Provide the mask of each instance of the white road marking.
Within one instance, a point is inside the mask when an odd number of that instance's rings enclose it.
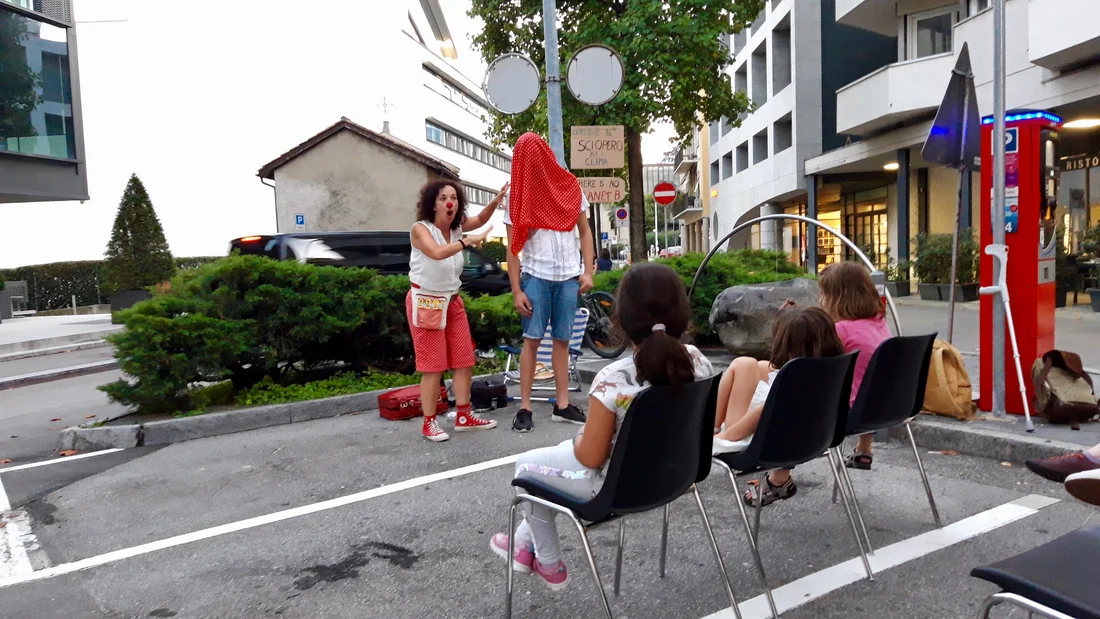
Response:
[[[1036,513],[1041,509],[1059,502],[1058,499],[1037,495],[1029,496],[998,506],[954,523],[876,550],[869,558],[873,572],[877,574],[902,564],[989,532]],[[778,611],[782,613],[798,607],[865,578],[861,560],[855,558],[801,578],[772,590]],[[771,615],[765,596],[761,595],[739,604],[743,619],[768,619]],[[731,609],[726,608],[703,619],[733,619],[735,615]]]
[[[124,450],[121,448],[112,448],[104,450],[80,454],[43,461],[14,466],[0,469],[0,474],[35,468],[57,464],[119,452]]]
[[[4,524],[0,531],[0,581],[33,573],[33,569],[26,551],[25,542],[33,540],[29,524],[29,520],[25,513],[21,511],[13,512],[7,495],[1,480],[0,483],[0,523]]]
[[[51,567],[34,572],[0,578],[0,588],[56,577],[149,553],[290,519],[356,503],[436,482],[458,477],[514,463],[519,454],[516,454],[443,472],[431,474],[349,495],[209,528],[95,556],[81,560]]]

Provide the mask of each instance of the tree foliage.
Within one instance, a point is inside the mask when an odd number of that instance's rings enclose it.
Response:
[[[626,126],[629,188],[642,186],[641,135],[649,131],[655,122],[670,121],[686,142],[697,124],[725,118],[734,119],[751,107],[745,92],[734,92],[726,68],[731,60],[727,35],[747,27],[763,9],[767,0],[558,0],[559,50],[563,75],[571,55],[585,45],[604,44],[616,50],[624,62],[624,87],[615,100],[596,108],[574,100],[563,86],[564,138],[569,145],[569,128],[575,125],[622,125]],[[507,52],[527,55],[541,68],[545,65],[542,0],[472,0],[470,16],[484,21],[485,27],[472,41],[487,62]],[[524,113],[512,116],[493,114],[490,136],[495,142],[512,144],[525,130],[547,134],[545,88],[536,102]],[[643,260],[646,255],[642,194],[629,192],[633,260]]]
[[[109,291],[135,290],[149,287],[170,279],[175,272],[175,266],[161,225],[146,191],[138,176],[132,175],[127,185],[116,216],[112,233],[105,255],[105,289]]]

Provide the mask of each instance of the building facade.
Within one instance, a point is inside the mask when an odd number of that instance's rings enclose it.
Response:
[[[902,258],[912,255],[911,239],[919,233],[951,233],[961,184],[958,172],[926,162],[919,156],[961,47],[967,43],[973,68],[979,112],[989,116],[993,110],[993,18],[990,0],[911,0],[896,2],[838,0],[837,21],[867,31],[896,34],[897,51],[889,64],[838,89],[837,130],[860,138],[858,142],[829,151],[806,162],[807,183],[837,175],[891,173],[891,177],[863,189],[876,199],[855,203],[862,212],[866,203],[874,202],[890,255]],[[1064,246],[1073,253],[1086,227],[1100,223],[1100,49],[1100,22],[1082,17],[1096,15],[1097,4],[1088,0],[1008,0],[1006,7],[1006,108],[1047,110],[1066,120],[1058,148],[1062,171],[1056,218],[1065,227]],[[962,226],[977,226],[980,221],[979,175],[962,180]],[[827,207],[818,201],[819,216]]]
[[[0,0],[0,203],[89,199],[81,111],[76,30],[70,2],[35,0]]]
[[[888,62],[886,56],[897,47],[893,37],[835,23],[836,1],[805,2],[778,0],[769,2],[752,25],[732,36],[732,62],[727,72],[735,90],[747,93],[754,109],[736,120],[724,118],[710,124],[706,131],[707,155],[700,164],[709,182],[709,223],[709,239],[699,244],[700,248],[727,235],[738,224],[763,214],[799,211],[810,192],[804,172],[805,161],[846,142],[835,126],[837,87]],[[788,251],[800,264],[806,262],[810,244],[804,225],[768,221],[732,238],[731,247],[753,246]]]
[[[278,232],[350,231],[371,230],[407,230],[415,221],[420,187],[427,182],[441,178],[459,180],[459,170],[383,131],[379,134],[344,118],[259,169],[258,176],[274,188]]]

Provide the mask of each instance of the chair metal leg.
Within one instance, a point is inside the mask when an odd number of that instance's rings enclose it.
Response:
[[[856,495],[847,467],[844,464],[842,456],[838,448],[836,453],[838,473],[840,472],[844,487],[842,491],[846,490],[851,501],[854,512],[865,542],[865,546],[867,553],[873,555],[874,553]]]
[[[666,504],[664,508],[664,512],[662,528],[661,547],[659,561],[659,577],[664,579],[666,570],[667,546],[669,520],[670,516],[670,504]]]
[[[733,592],[731,583],[722,558],[700,494],[696,485],[692,484],[692,488],[704,527],[711,545],[722,582],[726,591],[733,611],[736,619],[742,619],[738,603]]]
[[[771,611],[773,619],[778,619],[779,614],[769,585],[767,579],[761,557],[759,553],[757,544],[753,534],[745,507],[738,488],[735,475],[731,469],[726,468],[729,477],[734,490],[736,502],[739,508],[746,534],[749,540],[750,548],[755,563],[765,590],[765,594]]]
[[[514,556],[515,534],[516,527],[515,522],[515,515],[520,499],[516,499],[512,503],[509,509],[508,525],[506,529],[509,538],[508,551],[508,556],[506,572],[506,598],[505,619],[511,619],[512,613],[512,609],[514,569],[512,557]]]
[[[1073,619],[1067,615],[1016,594],[1002,592],[993,595],[985,600],[979,610],[978,619],[989,619],[992,609],[1002,604],[1027,611],[1029,619],[1036,615],[1048,619]]]
[[[874,577],[854,518],[853,513],[846,494],[842,488],[841,496],[860,555],[869,580],[873,581]],[[827,455],[835,483],[842,484],[838,470],[838,463],[833,450],[827,450]]]
[[[625,526],[626,518],[624,517],[619,519],[619,536],[616,560],[616,569],[614,583],[614,592],[617,597],[620,592],[621,573],[622,567],[622,561],[625,542]]]
[[[916,460],[919,472],[921,476],[933,516],[936,527],[941,529],[943,526],[942,521],[936,505],[928,478],[924,467],[909,423],[906,423],[906,429]]]
[[[765,485],[768,483],[768,472],[763,472],[758,478],[758,483],[755,504],[755,519],[752,534],[754,543],[759,540],[760,523],[762,508],[762,496]],[[737,492],[737,498],[741,500],[740,492]]]
[[[602,601],[607,619],[613,619],[608,599],[604,590],[584,526],[576,517],[567,513],[580,534],[583,548],[590,566],[594,580]]]

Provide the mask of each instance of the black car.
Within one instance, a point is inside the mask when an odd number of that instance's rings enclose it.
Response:
[[[391,231],[286,233],[282,234],[249,236],[231,240],[230,253],[235,251],[244,254],[265,256],[279,260],[297,260],[303,263],[322,265],[371,268],[385,275],[408,275],[412,247],[409,232]],[[464,290],[469,293],[497,295],[511,292],[509,277],[496,261],[474,248],[464,250],[464,268],[461,278]]]

